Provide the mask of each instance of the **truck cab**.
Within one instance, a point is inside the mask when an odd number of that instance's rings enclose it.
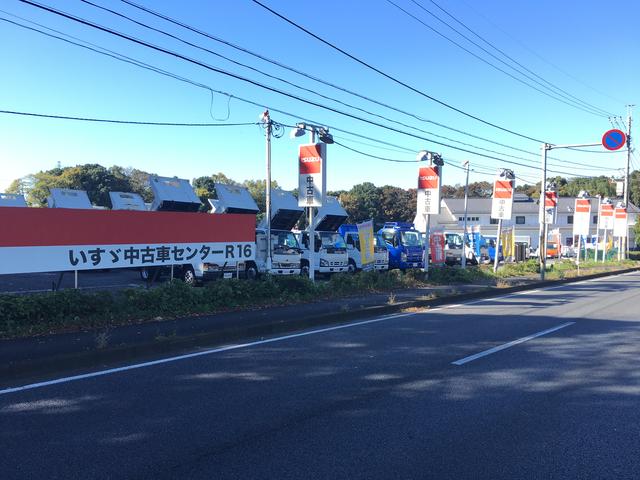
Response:
[[[413,224],[408,222],[388,222],[377,232],[382,238],[389,255],[389,269],[396,268],[403,270],[410,268],[421,268],[423,264],[424,251],[421,234],[415,229]]]
[[[362,269],[362,259],[360,249],[360,241],[357,226],[350,224],[344,224],[339,227],[339,232],[345,241],[349,258],[348,270],[351,274]],[[374,259],[373,268],[377,271],[383,271],[389,269],[389,255],[383,239],[379,234],[374,234]]]
[[[277,189],[272,192],[271,225],[271,253],[267,253],[267,227],[265,219],[256,230],[256,250],[255,259],[246,263],[243,270],[245,278],[254,279],[259,275],[266,273],[274,275],[292,275],[300,273],[301,251],[295,237],[290,230],[302,213],[302,209],[296,205],[295,209],[289,208],[291,202],[296,203],[294,198],[290,193]],[[255,215],[260,210],[246,188],[233,185],[214,183],[218,199],[209,201],[212,207],[212,213],[242,213]],[[224,271],[223,276],[233,276],[233,272]],[[271,269],[268,269],[268,255],[270,255]],[[228,265],[224,268],[231,270],[234,265]]]
[[[348,215],[336,197],[327,196],[324,205],[319,208],[314,218],[315,243],[314,268],[315,272],[325,274],[344,272],[348,271],[348,257],[346,244],[338,232],[338,228],[344,223]],[[302,249],[302,260],[301,264],[302,274],[308,273],[311,267],[310,262],[310,234],[309,229],[296,233]]]
[[[463,239],[461,234],[453,232],[444,232],[445,246],[444,245],[445,257],[445,263],[448,265],[452,265],[461,264],[462,257],[465,253],[465,249],[463,243]]]
[[[301,271],[302,250],[297,238],[292,231],[293,228],[305,210],[297,205],[297,200],[291,192],[278,189],[271,189],[271,220],[270,224],[271,238],[271,269],[268,273],[275,275],[299,275]],[[267,242],[266,232],[267,228],[266,219],[263,219],[256,231],[256,238],[257,252],[256,263],[260,272],[267,272],[266,258]]]

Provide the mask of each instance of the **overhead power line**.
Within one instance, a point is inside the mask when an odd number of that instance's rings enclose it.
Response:
[[[499,53],[511,62],[538,79],[543,83],[539,82],[512,66],[502,60],[465,35],[447,22],[442,19],[416,0],[410,0],[410,1],[448,27],[474,45],[492,57],[539,84],[565,98],[570,97],[571,101],[577,102],[587,108],[599,113],[601,115],[611,115],[607,111],[577,97],[545,79],[487,40],[469,27],[440,5],[433,0],[428,1],[454,21],[491,48]]]
[[[209,39],[227,46],[302,76],[378,105],[408,116],[419,121],[432,124],[470,137],[539,158],[539,152],[533,152],[520,148],[505,144],[427,119],[372,98],[363,95],[291,67],[280,62],[269,58],[198,29],[192,26],[138,4],[129,0],[120,0],[124,3],[149,14]],[[312,93],[369,114],[438,138],[474,148],[490,153],[495,153],[517,159],[527,160],[521,157],[515,156],[463,142],[390,119],[384,116],[376,114],[333,98],[321,95],[317,91]],[[563,160],[549,155],[548,160],[559,160],[563,162],[597,170],[602,167],[591,167],[580,163]],[[129,17],[117,12],[116,15],[132,20]],[[301,88],[293,83],[280,79],[288,84]],[[140,25],[147,25],[134,20],[132,21]],[[242,66],[239,62],[233,62]],[[302,90],[308,91],[310,90],[302,88]]]
[[[539,143],[550,143],[503,127],[462,110],[432,96],[388,74],[374,66],[358,58],[339,47],[315,34],[309,30],[279,13],[257,0],[251,0],[255,3],[274,15],[326,45],[360,64],[397,84],[402,86],[419,95],[474,120],[502,131],[519,137]]]
[[[0,19],[52,37],[57,38],[104,55],[159,73],[210,91],[231,97],[243,102],[262,108],[264,104],[245,99],[228,93],[213,89],[208,86],[174,74],[127,57],[106,53],[96,49],[67,40],[33,28],[24,26],[6,19]],[[404,132],[403,131],[355,117],[365,122],[403,134],[420,140],[438,144],[459,150],[477,156],[506,163],[518,165],[538,170],[539,167],[508,161],[501,158],[483,154],[469,150],[462,149],[438,142],[434,142],[433,140]],[[393,144],[367,136],[342,129],[331,125],[327,125],[335,131],[339,131],[368,140],[387,145],[393,146]],[[327,124],[314,119],[303,118],[299,115],[270,107],[272,111],[291,117],[318,124]],[[573,173],[551,170],[549,171],[572,176]],[[25,1],[24,3],[33,3]],[[47,6],[44,10],[48,10]]]
[[[259,122],[233,123],[187,123],[165,122],[138,121],[128,120],[105,119],[101,118],[82,117],[26,112],[7,110],[0,110],[0,114],[8,114],[22,116],[34,117],[54,119],[90,122],[119,124],[136,125],[159,126],[186,127],[231,127],[242,126],[259,125]]]
[[[150,43],[64,12],[29,0],[19,0],[20,2],[31,5],[38,8],[96,29],[177,58],[194,64],[217,73],[219,73],[267,90],[331,112],[388,130],[435,144],[483,157],[505,161],[504,159],[476,152],[432,139],[407,132],[391,126],[386,125],[366,119],[353,114],[336,109],[261,83],[231,72],[212,66],[200,61]],[[517,162],[508,162],[517,165],[525,165]],[[526,166],[529,168],[539,168],[537,167]]]
[[[535,156],[540,154],[532,152],[461,130],[439,122],[424,118],[419,115],[399,108],[328,81],[294,68],[281,62],[267,57],[259,53],[255,52],[196,28],[192,26],[168,16],[128,0],[121,0],[122,2],[149,14],[202,36],[211,40],[222,44],[271,64],[287,70],[314,81],[367,101],[410,117],[421,122],[427,123],[467,136],[499,146]],[[430,132],[428,133],[445,139],[447,138]]]
[[[601,91],[586,83],[578,77],[568,72],[542,56],[538,53],[529,47],[523,42],[506,31],[485,15],[483,14],[482,10],[475,9],[469,2],[462,0],[463,3],[477,15],[483,18],[486,22],[512,40],[518,43],[523,48],[528,51],[542,61],[568,77],[597,93],[603,96],[620,103],[620,104],[624,104],[625,102],[606,93]]]
[[[438,35],[475,58],[520,83],[548,97],[567,105],[585,112],[596,116],[605,117],[610,114],[603,111],[597,111],[589,107],[582,106],[577,102],[563,95],[553,94],[539,88],[512,74],[475,53],[420,19],[416,16],[396,3],[392,0],[385,0],[390,4],[394,6],[408,16],[416,21],[424,27],[432,31]],[[451,26],[444,22],[449,27],[489,55],[526,78],[540,85],[544,88],[549,89],[544,84],[515,68],[485,49]],[[428,13],[432,13],[426,10]]]

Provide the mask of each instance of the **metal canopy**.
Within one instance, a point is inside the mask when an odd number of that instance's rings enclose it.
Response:
[[[154,197],[151,209],[155,211],[178,211],[193,212],[198,211],[202,203],[191,186],[188,180],[184,179],[153,176],[150,179],[150,184]]]
[[[255,215],[259,212],[259,208],[248,190],[244,187],[218,183],[214,183],[217,196],[217,200],[211,199],[208,200],[212,208],[212,213],[228,213],[251,214]]]
[[[47,199],[47,201],[49,208],[87,209],[94,209],[89,199],[86,191],[81,190],[77,190],[57,188],[50,188],[50,195]]]
[[[138,193],[120,192],[109,192],[112,206],[112,210],[127,210],[146,211],[147,207],[142,197]]]
[[[23,195],[18,194],[14,194],[0,193],[0,206],[5,207],[27,207],[27,204]]]
[[[272,189],[271,196],[271,229],[276,230],[292,230],[304,212],[304,208],[298,206],[298,201],[291,192],[279,189]],[[266,220],[261,221],[261,228],[266,228]]]
[[[346,221],[348,214],[336,197],[326,196],[325,202],[323,206],[319,208],[315,217],[314,221],[315,231],[337,231],[340,226]]]

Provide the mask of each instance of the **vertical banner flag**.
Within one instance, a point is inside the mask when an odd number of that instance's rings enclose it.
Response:
[[[496,219],[511,219],[514,190],[515,183],[515,179],[510,180],[503,177],[498,177],[494,182],[491,218]]]
[[[606,230],[613,230],[614,226],[614,204],[602,203],[600,206],[600,213],[599,211],[600,219],[600,228]]]
[[[370,220],[365,222],[356,224],[359,238],[360,250],[362,269],[367,270],[373,267],[375,261],[374,252],[374,243],[373,220]]]
[[[558,198],[557,192],[553,190],[549,190],[545,192],[545,203],[544,207],[545,221],[546,224],[554,224],[556,221]]]
[[[628,233],[627,220],[627,211],[625,207],[620,207],[616,208],[615,207],[614,216],[613,235],[616,237],[627,237]]]
[[[575,200],[573,230],[573,236],[579,235],[582,236],[589,236],[589,229],[591,218],[591,203],[589,198],[576,198]]]
[[[431,232],[429,237],[430,247],[430,251],[431,263],[435,265],[438,264],[445,264],[445,240],[444,233],[440,231]]]
[[[514,257],[515,249],[515,238],[514,231],[513,227],[503,227],[501,234],[501,244],[504,258]]]
[[[300,145],[299,150],[298,162],[299,168],[298,203],[299,207],[320,207],[323,205],[326,193],[326,144],[322,143],[313,144]]]
[[[441,167],[435,166],[419,167],[417,198],[417,214],[421,215],[440,214],[440,181]]]

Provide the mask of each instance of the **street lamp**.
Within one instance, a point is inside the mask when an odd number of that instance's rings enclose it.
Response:
[[[461,260],[461,265],[462,269],[466,269],[466,250],[467,228],[468,201],[468,192],[469,172],[470,162],[467,160],[462,164],[465,169],[466,175],[465,187],[464,192],[464,207],[463,230],[463,244]]]
[[[261,126],[265,129],[266,143],[266,173],[265,196],[266,235],[267,244],[266,267],[266,271],[270,274],[272,265],[271,234],[271,137],[280,138],[284,133],[284,127],[271,119],[268,109],[259,116]]]
[[[296,124],[296,128],[291,131],[290,136],[293,139],[304,136],[309,131],[309,139],[311,144],[316,144],[316,134],[319,140],[326,144],[333,144],[334,140],[327,127],[311,124],[304,122],[300,122]],[[314,207],[308,207],[309,237],[309,277],[311,281],[315,281],[315,238],[314,215]],[[302,193],[298,191],[298,196]]]

